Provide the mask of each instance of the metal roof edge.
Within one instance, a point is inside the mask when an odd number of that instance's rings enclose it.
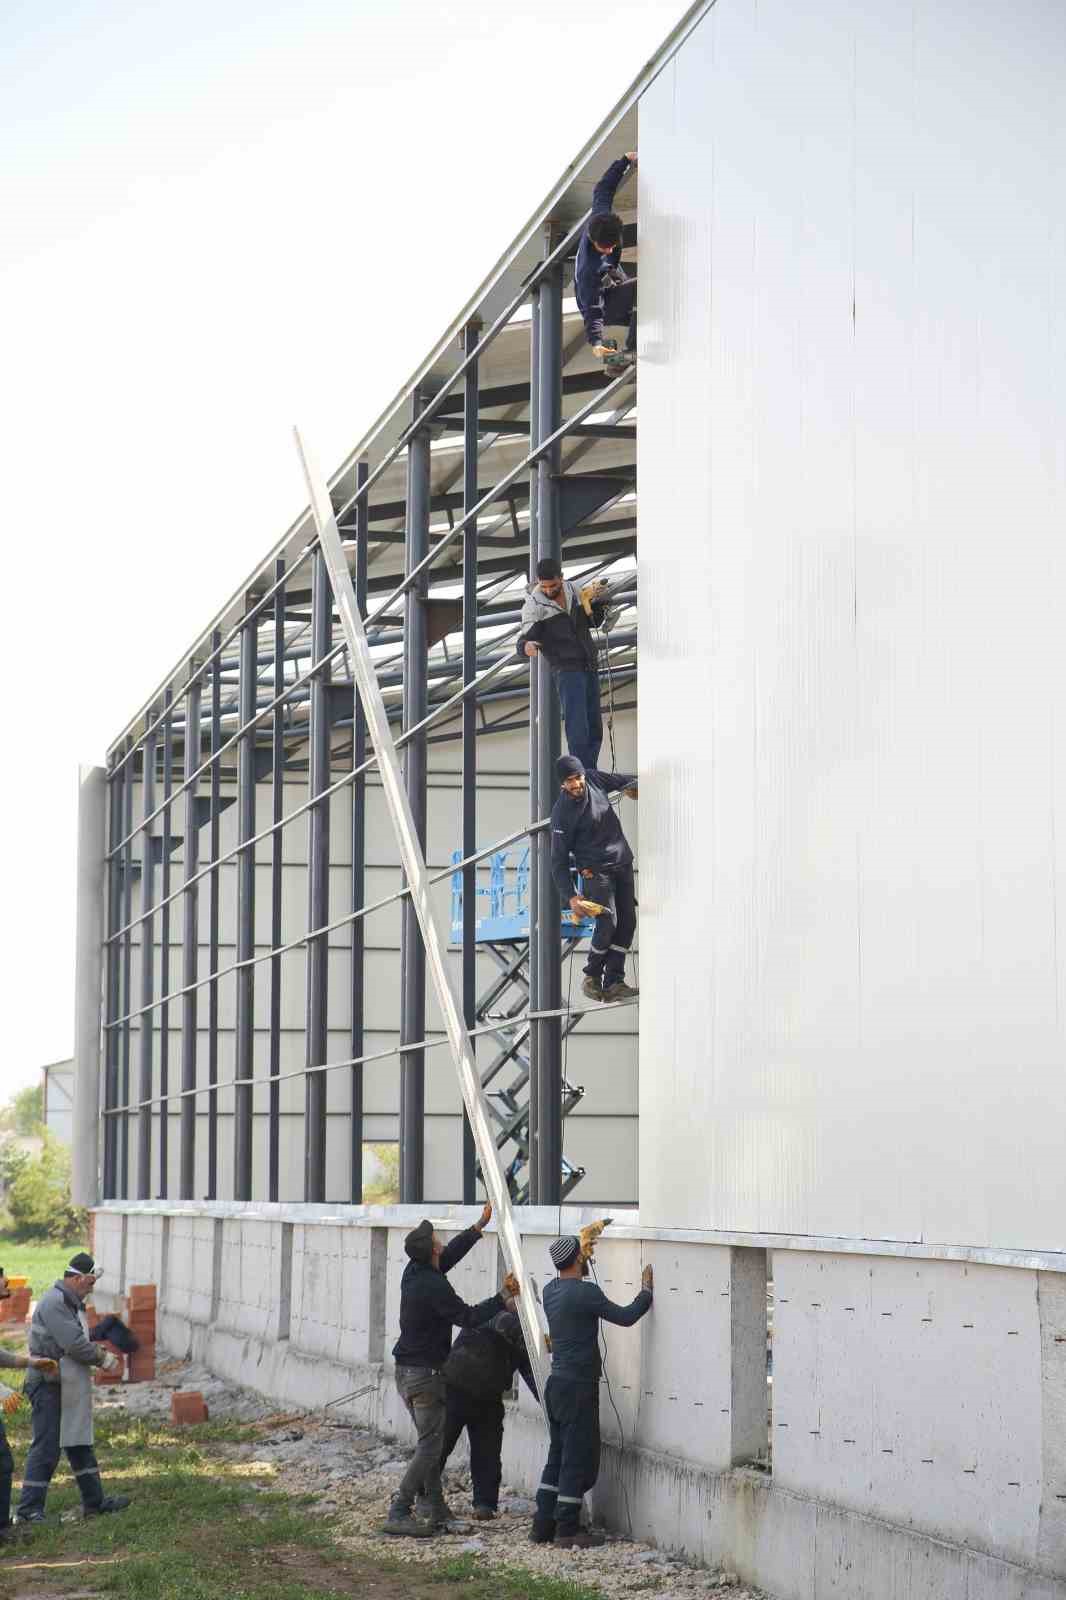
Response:
[[[504,253],[433,348],[428,357],[382,411],[367,432],[328,479],[330,490],[358,463],[401,410],[503,278],[565,195],[575,178],[715,4],[717,0],[694,0],[620,99],[595,130]],[[289,556],[311,539],[310,510],[306,505],[282,536],[242,582],[107,747],[108,757],[134,732],[187,661],[210,651],[211,634],[231,621],[249,589],[275,560]]]

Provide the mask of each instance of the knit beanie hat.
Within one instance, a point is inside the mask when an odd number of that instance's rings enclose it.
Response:
[[[554,1241],[550,1247],[550,1256],[556,1268],[561,1271],[571,1266],[577,1258],[580,1252],[580,1240],[574,1236],[564,1236]]]
[[[556,760],[556,772],[560,782],[572,776],[584,776],[586,768],[579,758],[571,755],[563,755]]]
[[[406,1253],[413,1262],[426,1265],[431,1264],[432,1254],[433,1224],[428,1219],[424,1220],[405,1237],[404,1245]]]

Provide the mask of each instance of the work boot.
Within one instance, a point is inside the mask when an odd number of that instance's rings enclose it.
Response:
[[[535,1544],[543,1544],[552,1543],[556,1536],[556,1524],[554,1520],[546,1521],[534,1516],[528,1541]]]
[[[105,1498],[98,1506],[83,1506],[83,1515],[87,1517],[119,1513],[129,1507],[132,1502],[130,1497],[120,1496],[111,1496]]]
[[[602,1001],[603,997],[602,981],[599,977],[592,974],[586,974],[582,983],[582,992],[589,1000]]]
[[[8,1523],[0,1527],[0,1546],[14,1545],[16,1538],[15,1525],[12,1523]]]
[[[495,1508],[484,1504],[474,1504],[472,1513],[474,1520],[481,1521],[488,1521],[493,1520],[497,1517],[497,1512]]]
[[[634,366],[636,362],[636,352],[627,350],[613,352],[604,358],[604,366],[605,374],[610,378],[615,378],[621,373]]]
[[[421,1516],[437,1531],[446,1531],[461,1521],[456,1515],[445,1500],[441,1498],[438,1502],[426,1501],[424,1513],[421,1509],[422,1501],[418,1502],[416,1508]]]
[[[577,1532],[570,1534],[557,1534],[555,1541],[556,1547],[562,1549],[584,1549],[599,1548],[606,1543],[606,1535],[581,1527]]]
[[[606,1003],[610,1003],[639,997],[639,989],[629,985],[622,979],[616,979],[603,989],[602,999]]]
[[[389,1535],[422,1538],[433,1537],[436,1531],[431,1521],[414,1518],[410,1508],[398,1502],[392,1502],[387,1519],[381,1527],[382,1532]]]

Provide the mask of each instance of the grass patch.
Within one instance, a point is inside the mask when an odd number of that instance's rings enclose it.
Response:
[[[378,1600],[603,1600],[593,1589],[512,1569],[486,1568],[469,1554],[428,1566],[405,1564],[384,1546],[381,1555],[361,1555],[339,1548],[334,1541],[334,1519],[310,1514],[311,1497],[292,1497],[260,1485],[270,1477],[266,1468],[258,1484],[246,1460],[221,1460],[215,1445],[247,1440],[253,1447],[261,1432],[254,1424],[219,1422],[177,1431],[160,1421],[104,1411],[96,1419],[97,1448],[107,1492],[132,1495],[134,1506],[119,1516],[61,1522],[60,1515],[78,1508],[78,1493],[63,1464],[48,1499],[49,1521],[0,1558],[0,1593],[18,1600],[52,1599],[70,1590],[123,1600],[339,1600],[343,1597]],[[30,1411],[26,1406],[6,1420],[19,1477],[30,1435]]]
[[[474,1554],[465,1554],[441,1562],[430,1569],[434,1582],[461,1584],[463,1594],[473,1600],[495,1600],[499,1596],[505,1600],[604,1600],[602,1591],[564,1580],[533,1573],[516,1567],[482,1567]]]
[[[65,1245],[48,1242],[19,1242],[9,1235],[0,1234],[0,1262],[8,1276],[25,1276],[29,1278],[35,1299],[59,1278],[76,1250],[86,1248],[83,1241]]]

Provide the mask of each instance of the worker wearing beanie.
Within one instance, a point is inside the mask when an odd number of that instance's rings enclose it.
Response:
[[[551,869],[561,899],[577,916],[583,915],[583,900],[602,905],[595,927],[581,991],[590,999],[611,1002],[635,997],[639,991],[625,982],[625,961],[636,930],[636,907],[632,852],[608,795],[619,790],[636,799],[637,777],[586,769],[575,756],[560,756],[555,766],[561,787],[551,814]],[[572,879],[572,864],[582,876],[582,894],[576,895]]]
[[[622,1306],[610,1301],[596,1283],[587,1281],[589,1269],[578,1238],[569,1236],[556,1239],[549,1252],[559,1275],[546,1286],[542,1299],[548,1322],[552,1356],[551,1373],[545,1388],[545,1406],[550,1432],[549,1455],[541,1476],[530,1539],[535,1543],[555,1542],[560,1548],[589,1548],[603,1544],[603,1536],[580,1527],[581,1502],[597,1481],[600,1456],[599,1385],[602,1369],[599,1342],[600,1320],[624,1327],[633,1326],[652,1306],[653,1274],[650,1266],[643,1269],[641,1290],[629,1305]]]
[[[383,1531],[394,1535],[427,1536],[451,1520],[441,1484],[441,1462],[446,1416],[445,1381],[440,1372],[450,1352],[452,1327],[471,1328],[487,1322],[507,1307],[499,1293],[472,1307],[462,1300],[448,1284],[446,1275],[479,1242],[492,1214],[491,1205],[486,1204],[477,1223],[444,1246],[429,1220],[422,1221],[404,1240],[409,1262],[401,1278],[400,1336],[393,1350],[396,1387],[416,1428],[416,1449],[393,1498]],[[422,1516],[412,1516],[412,1507],[417,1497]]]

